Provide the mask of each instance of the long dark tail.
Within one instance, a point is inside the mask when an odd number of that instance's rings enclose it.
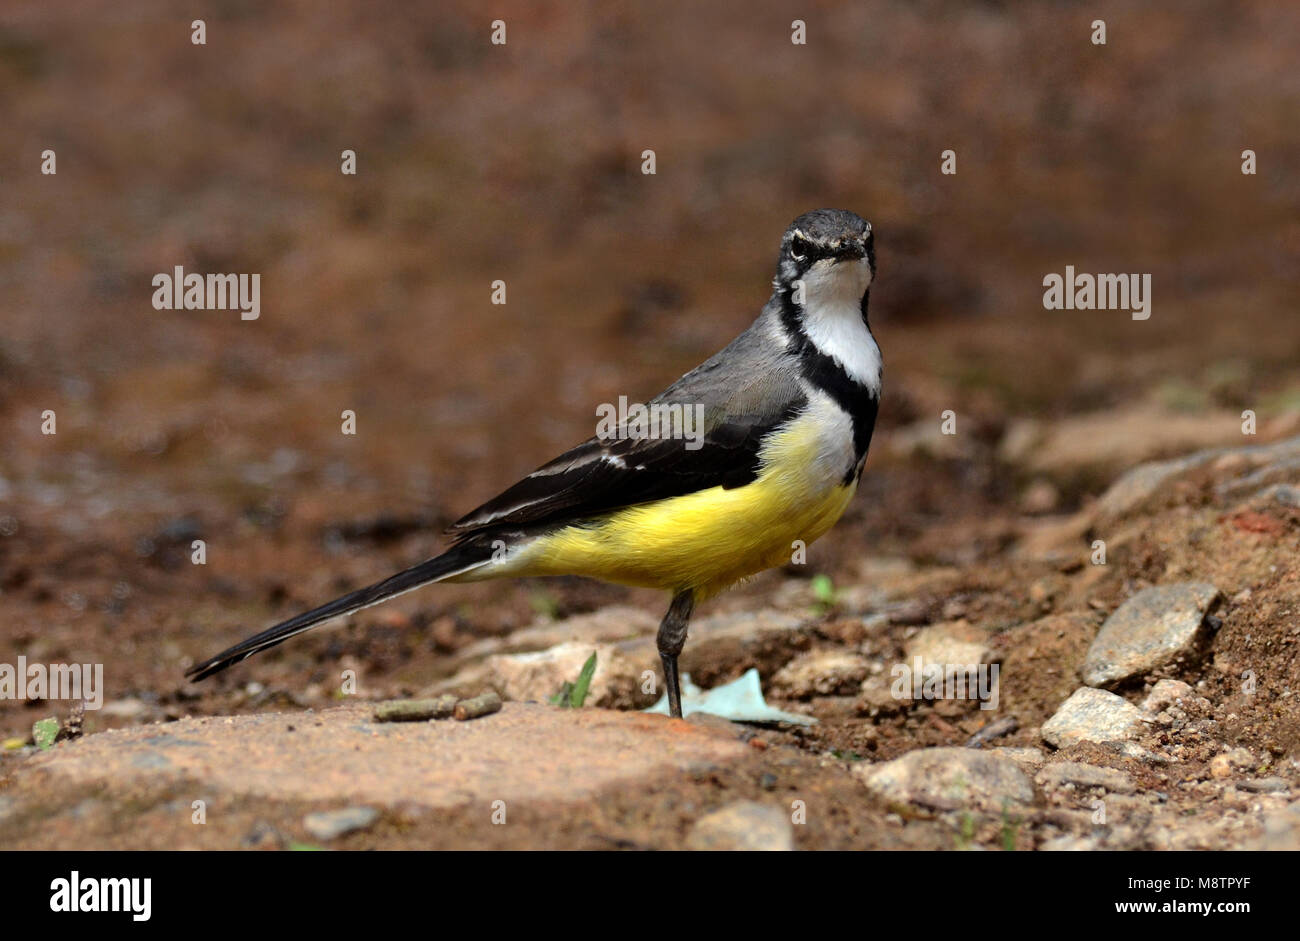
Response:
[[[327,621],[356,612],[427,584],[456,576],[478,567],[488,560],[490,554],[472,544],[463,544],[373,585],[350,593],[274,626],[190,668],[186,674],[191,680],[197,682]]]

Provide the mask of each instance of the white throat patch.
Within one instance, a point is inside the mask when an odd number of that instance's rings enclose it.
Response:
[[[836,262],[824,258],[814,263],[804,277],[804,301],[802,311],[802,326],[809,339],[820,351],[836,360],[853,380],[870,389],[878,396],[881,388],[881,358],[879,348],[862,318],[861,299],[871,282],[871,271],[866,259]]]

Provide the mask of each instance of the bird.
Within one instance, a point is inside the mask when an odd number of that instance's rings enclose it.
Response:
[[[678,664],[695,606],[763,570],[787,564],[838,521],[856,491],[876,422],[881,394],[882,356],[868,322],[868,300],[877,267],[871,223],[847,210],[817,209],[796,217],[781,238],[772,292],[755,321],[735,340],[647,403],[659,423],[621,419],[541,467],[451,525],[447,550],[386,579],[281,622],[188,669],[187,677],[200,681],[305,631],[434,582],[462,583],[502,577],[575,575],[667,591],[672,599],[656,634],[671,717],[683,716]]]

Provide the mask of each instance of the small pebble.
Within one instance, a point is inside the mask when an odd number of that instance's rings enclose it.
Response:
[[[1235,782],[1235,786],[1241,790],[1259,793],[1273,793],[1287,790],[1289,784],[1284,778],[1274,776],[1255,779],[1248,779]]]
[[[308,814],[303,819],[303,826],[311,836],[320,840],[332,840],[356,831],[366,829],[378,819],[380,813],[374,807],[356,806],[333,811],[327,811]]]

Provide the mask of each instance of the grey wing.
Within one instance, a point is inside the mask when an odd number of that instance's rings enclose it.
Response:
[[[455,523],[449,531],[461,539],[487,528],[557,524],[599,515],[616,509],[714,487],[735,488],[754,480],[759,471],[759,453],[765,437],[795,416],[806,403],[794,360],[754,326],[718,354],[677,381],[648,404],[681,405],[682,409],[665,410],[673,432],[652,437],[593,437],[556,458]],[[704,429],[694,428],[692,418],[702,414]]]

